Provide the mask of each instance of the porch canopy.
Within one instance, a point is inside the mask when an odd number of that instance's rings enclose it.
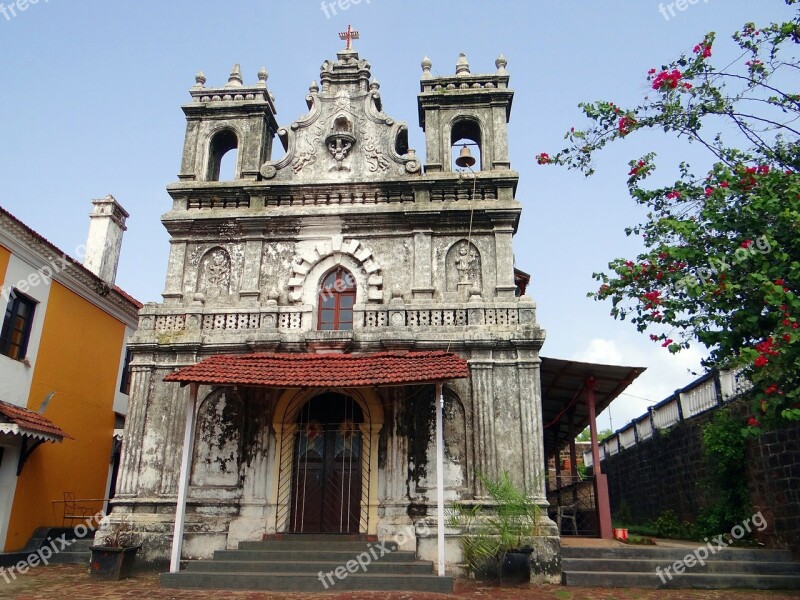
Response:
[[[542,406],[545,451],[547,456],[552,456],[571,441],[590,424],[590,414],[586,391],[589,383],[593,381],[594,403],[595,415],[601,413],[647,368],[590,363],[542,357],[541,374]]]
[[[611,538],[611,518],[606,476],[601,472],[597,442],[596,415],[602,412],[646,369],[642,367],[631,367],[582,362],[542,357],[541,376],[543,433],[546,461],[555,456],[556,482],[560,494],[561,484],[565,479],[575,486],[579,480],[576,463],[575,437],[589,425],[591,431],[594,483],[598,530],[601,538]],[[570,475],[562,477],[559,457],[561,449],[569,445],[570,453]]]
[[[42,415],[21,407],[0,400],[0,434],[18,436],[22,439],[17,469],[17,476],[20,475],[27,460],[40,445],[46,442],[54,443],[73,438],[67,434],[50,420]]]
[[[218,355],[209,357],[194,365],[186,367],[165,377],[165,381],[186,384],[192,383],[216,385],[245,385],[288,388],[347,387],[387,386],[426,383],[469,377],[468,363],[457,354],[441,351],[419,351],[415,352],[385,352],[370,354],[343,354],[259,353],[243,355]]]
[[[438,548],[438,571],[440,576],[444,576],[444,556],[443,403],[442,384],[445,380],[466,378],[470,375],[467,361],[455,353],[439,351],[396,352],[362,354],[261,353],[211,356],[168,375],[164,380],[190,386],[190,397],[186,409],[186,418],[170,569],[172,573],[178,572],[182,546],[187,493],[196,414],[198,388],[200,384],[229,386],[236,385],[281,388],[356,388],[432,383],[436,385],[436,441]]]
[[[60,428],[44,416],[24,408],[0,400],[0,433],[29,437],[40,442],[61,442],[64,438],[73,439]]]

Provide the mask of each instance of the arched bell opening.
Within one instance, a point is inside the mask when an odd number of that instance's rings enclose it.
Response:
[[[471,119],[459,119],[453,123],[450,136],[451,152],[451,170],[466,169],[470,168],[475,171],[483,170],[482,155],[482,141],[481,128],[478,121]]]

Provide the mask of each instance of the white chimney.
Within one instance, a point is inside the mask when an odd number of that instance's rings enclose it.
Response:
[[[114,285],[121,249],[123,235],[126,228],[126,220],[129,215],[113,196],[109,195],[105,198],[93,200],[93,206],[83,265],[109,284]]]

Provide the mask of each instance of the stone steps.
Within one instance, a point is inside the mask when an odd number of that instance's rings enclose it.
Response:
[[[52,564],[84,564],[88,565],[91,559],[91,548],[93,544],[93,539],[74,540],[68,547],[58,553],[53,555],[49,562]]]
[[[800,589],[800,564],[794,562],[789,551],[775,550],[727,548],[708,551],[708,558],[700,555],[704,563],[695,562],[692,567],[686,566],[683,573],[675,573],[674,566],[677,560],[683,562],[688,555],[693,555],[695,548],[631,547],[596,548],[564,547],[562,551],[562,581],[569,586],[604,587],[672,588],[723,589],[741,588],[746,589]]]
[[[217,550],[211,560],[189,561],[183,571],[174,574],[166,573],[160,576],[161,587],[189,589],[215,589],[299,592],[318,592],[348,590],[387,590],[418,592],[451,593],[453,589],[453,577],[439,577],[434,574],[432,562],[417,560],[414,552],[400,551],[395,543],[382,543],[366,536],[283,535],[259,542],[240,542],[238,550]],[[359,558],[365,565],[362,569]]]

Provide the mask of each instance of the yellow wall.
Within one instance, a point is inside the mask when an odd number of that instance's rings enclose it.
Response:
[[[77,498],[101,498],[105,496],[115,421],[113,408],[120,358],[125,332],[125,325],[58,283],[53,281],[49,297],[42,338],[36,362],[28,405],[29,410],[37,411],[47,394],[56,391],[44,414],[75,440],[66,439],[61,443],[44,443],[32,454],[18,479],[5,550],[21,548],[38,526],[61,526],[63,505],[51,502],[63,500],[64,491],[75,492]],[[94,503],[93,513],[102,508],[101,503]]]
[[[2,246],[0,246],[0,286],[2,286],[5,280],[5,276],[7,268],[10,258],[11,254],[9,250]]]

